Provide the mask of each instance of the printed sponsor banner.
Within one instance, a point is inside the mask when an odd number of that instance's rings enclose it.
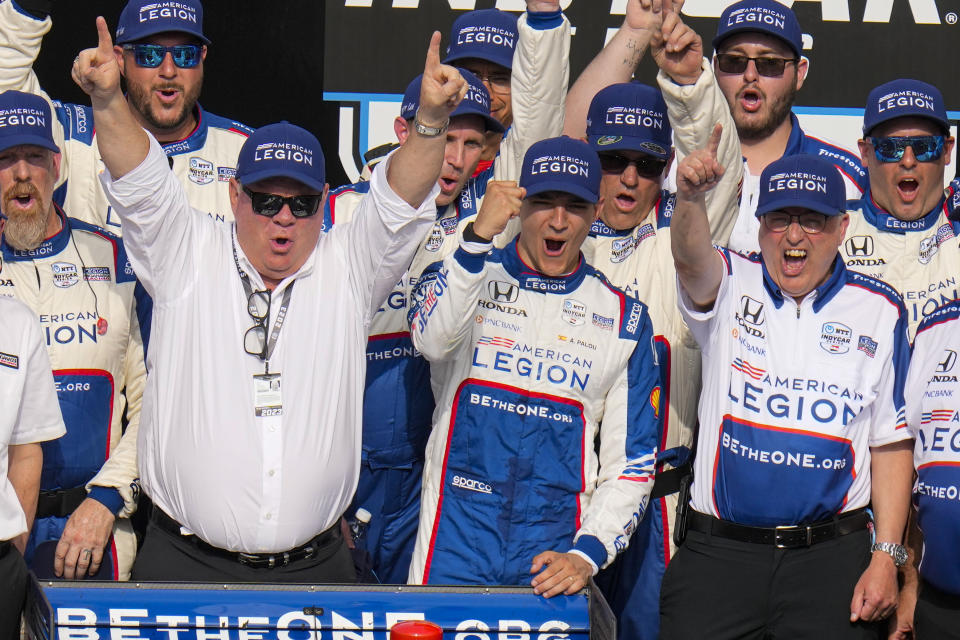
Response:
[[[508,637],[518,640],[613,640],[613,635],[590,633],[592,615],[598,629],[610,628],[609,608],[599,595],[587,590],[575,596],[559,596],[548,600],[535,595],[530,588],[464,587],[369,586],[345,587],[298,585],[222,585],[152,583],[56,583],[33,584],[26,613],[31,634],[38,638],[82,638],[94,640],[118,637],[192,640],[202,638],[291,639],[317,640],[329,638],[387,640],[390,626],[405,620],[429,620],[444,628],[444,639],[467,638],[478,640]]]

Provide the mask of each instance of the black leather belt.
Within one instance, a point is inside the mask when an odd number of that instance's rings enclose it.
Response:
[[[151,515],[152,521],[161,529],[193,544],[198,548],[206,552],[235,561],[253,568],[271,568],[282,567],[294,562],[311,558],[316,555],[321,547],[341,536],[339,521],[334,525],[316,536],[305,544],[285,552],[257,554],[224,550],[206,543],[195,535],[184,536],[181,532],[181,525],[155,505]]]
[[[39,492],[38,500],[35,518],[37,519],[54,516],[59,517],[69,517],[87,497],[87,492],[84,486],[73,488]]]
[[[676,467],[656,473],[654,485],[651,495],[651,501],[679,492],[681,481],[684,476],[692,472],[692,466],[689,462]]]
[[[807,547],[845,535],[865,530],[871,521],[870,515],[865,508],[841,514],[834,518],[806,525],[792,526],[782,526],[769,528],[748,526],[715,518],[693,510],[688,513],[687,529],[729,539],[756,544],[770,545],[780,548],[787,549]]]

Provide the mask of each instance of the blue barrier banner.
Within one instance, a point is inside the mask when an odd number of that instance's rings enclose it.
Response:
[[[576,595],[544,599],[527,588],[495,587],[334,586],[167,583],[35,582],[27,605],[28,636],[40,640],[388,640],[390,626],[403,620],[428,620],[443,627],[445,640],[611,640],[616,636],[609,609],[596,588]]]

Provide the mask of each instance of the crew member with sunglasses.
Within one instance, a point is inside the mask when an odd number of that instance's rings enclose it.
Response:
[[[847,269],[838,252],[851,216],[844,211],[844,181],[831,162],[806,154],[783,157],[764,168],[758,205],[760,254],[745,255],[712,246],[703,196],[724,172],[711,148],[688,156],[678,168],[678,194],[671,227],[681,312],[703,352],[703,389],[699,410],[698,448],[685,541],[666,570],[661,591],[661,638],[877,638],[878,621],[890,615],[897,606],[897,567],[905,558],[902,545],[912,477],[912,441],[904,420],[904,384],[909,356],[905,311],[900,296],[887,283]]]
[[[498,10],[472,12],[461,18],[479,29],[470,38],[470,45],[451,46],[451,56],[471,52],[477,56],[495,56],[500,61],[513,60],[511,81],[518,99],[512,125],[493,164],[476,174],[486,133],[503,133],[504,128],[491,111],[491,95],[478,77],[466,70],[462,73],[470,87],[444,134],[446,141],[435,225],[424,238],[409,268],[372,321],[367,349],[367,381],[364,405],[363,457],[357,493],[348,515],[361,506],[373,514],[366,535],[374,571],[382,583],[406,583],[419,515],[419,498],[426,441],[430,431],[434,405],[427,362],[412,348],[407,317],[407,299],[423,268],[455,251],[458,233],[476,214],[489,189],[491,198],[515,192],[524,152],[534,141],[560,133],[567,84],[570,29],[557,0],[530,0],[527,11],[518,20]],[[326,206],[326,223],[340,224],[350,220],[357,203],[369,186],[360,182],[333,190]],[[416,126],[415,115],[419,104],[420,78],[408,84],[394,128],[402,146]],[[497,244],[507,244],[516,231],[508,230]],[[475,44],[479,33],[484,34],[485,45]],[[510,23],[517,35],[506,35]],[[507,54],[505,45],[514,36]]]
[[[126,99],[137,122],[161,143],[177,178],[184,184],[191,206],[221,221],[233,220],[227,184],[235,172],[237,156],[251,129],[241,124],[205,111],[198,103],[209,41],[203,33],[203,8],[199,0],[130,0],[119,16],[114,51],[126,85]],[[84,105],[54,103],[54,136],[64,155],[59,186],[67,191],[57,199],[72,215],[120,235],[120,224],[97,180],[103,165],[97,147],[90,108]],[[0,4],[0,90],[14,89],[46,96],[32,68],[50,24],[49,0],[16,0]]]
[[[956,141],[949,134],[949,124],[941,92],[932,85],[912,79],[897,79],[877,87],[869,93],[864,116],[863,137],[859,142],[861,156],[869,174],[870,189],[859,202],[850,205],[851,221],[841,253],[848,267],[885,280],[902,294],[908,313],[909,333],[911,340],[921,320],[945,303],[960,297],[957,277],[960,272],[960,223],[949,219],[950,210],[944,192],[944,171]]]
[[[73,78],[90,96],[105,170],[101,180],[124,225],[126,245],[137,274],[155,302],[150,362],[138,450],[143,488],[155,503],[146,538],[133,570],[134,579],[278,582],[354,582],[354,566],[341,534],[340,521],[356,487],[360,457],[364,351],[369,323],[409,263],[419,240],[435,220],[437,187],[449,117],[468,89],[457,70],[439,63],[440,34],[434,32],[427,55],[416,126],[406,144],[376,168],[367,195],[352,221],[322,235],[319,212],[327,193],[323,153],[314,135],[286,122],[260,128],[242,147],[229,191],[236,223],[227,227],[195,213],[158,144],[137,125],[120,92],[120,73],[105,20],[97,18],[99,47],[81,52],[73,67]]]
[[[708,197],[715,242],[724,243],[737,216],[738,185],[742,168],[739,146],[727,104],[702,53],[702,41],[668,2],[658,13],[650,2],[630,1],[624,25],[573,86],[568,96],[566,130],[572,135],[584,136],[599,156],[603,172],[600,192],[603,203],[583,249],[586,259],[618,286],[649,305],[661,369],[658,471],[650,507],[626,551],[597,579],[618,619],[618,635],[623,640],[657,639],[660,580],[674,550],[672,540],[680,479],[690,473],[690,455],[700,387],[700,351],[677,309],[675,275],[670,250],[671,218],[676,195],[664,185],[673,156],[672,138],[676,139],[680,155],[707,144],[712,132],[721,163],[732,168]],[[637,83],[623,82],[600,88],[606,80],[626,80],[641,56],[633,57],[631,66],[622,62],[641,38],[661,70],[658,79],[662,91]],[[582,106],[590,91],[597,91],[585,112]],[[633,48],[622,43],[632,38]],[[716,123],[722,123],[721,131],[714,131]]]
[[[807,75],[809,62],[802,54],[802,33],[795,15],[790,8],[774,0],[742,0],[727,7],[721,15],[716,35],[712,43],[715,50],[714,65],[717,81],[728,102],[739,136],[745,164],[740,213],[729,240],[729,248],[744,251],[757,251],[758,223],[754,214],[761,187],[759,175],[769,163],[783,156],[804,153],[820,156],[833,163],[843,176],[848,200],[860,198],[866,187],[866,174],[856,155],[832,144],[805,134],[791,111],[795,98]]]

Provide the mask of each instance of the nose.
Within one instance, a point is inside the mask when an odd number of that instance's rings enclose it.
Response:
[[[566,209],[561,203],[552,208],[549,223],[552,229],[560,231],[566,228]]]
[[[788,241],[792,244],[797,244],[803,240],[805,233],[800,225],[799,219],[797,216],[793,216],[785,233]]]
[[[462,169],[464,165],[464,145],[460,142],[454,141],[446,143],[445,152],[445,161],[451,166],[458,170]]]
[[[748,60],[747,65],[743,73],[743,78],[749,82],[755,82],[759,78],[759,74],[756,67],[756,60]]]
[[[164,57],[158,69],[159,73],[161,77],[170,78],[177,76],[177,66],[174,64],[172,52],[166,51]]]
[[[289,204],[285,202],[280,210],[276,215],[272,217],[272,221],[276,224],[285,227],[295,224],[297,219],[292,213]]]
[[[633,187],[638,184],[639,174],[635,162],[629,162],[627,166],[621,174],[620,179],[622,184],[628,187]]]
[[[30,177],[30,170],[29,163],[24,159],[19,159],[10,167],[12,175],[16,181],[21,182],[29,181]]]
[[[911,146],[907,146],[899,162],[900,166],[907,168],[911,168],[917,165],[918,163],[914,154],[913,147]]]

